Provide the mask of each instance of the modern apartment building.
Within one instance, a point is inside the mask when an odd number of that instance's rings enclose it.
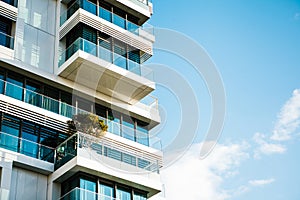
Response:
[[[156,88],[151,71],[142,65],[153,55],[152,45],[155,39],[151,28],[147,28],[145,22],[152,16],[152,2],[148,0],[0,0],[0,200],[7,200],[70,200],[113,200],[145,200],[159,193],[162,188],[159,171],[162,166],[162,156],[160,140],[149,134],[150,130],[160,123],[157,99],[149,95]],[[88,134],[86,130],[70,129],[70,122],[74,116],[94,116],[108,126],[101,136]]]

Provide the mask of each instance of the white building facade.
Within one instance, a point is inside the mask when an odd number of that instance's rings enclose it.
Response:
[[[157,99],[149,95],[155,88],[152,71],[142,65],[153,55],[152,46],[155,40],[152,28],[144,24],[152,15],[153,6],[151,0],[0,0],[0,200],[7,200],[65,200],[69,199],[82,200],[145,200],[159,193],[162,189],[159,172],[162,165],[162,156],[160,140],[150,135],[149,131],[160,123]],[[70,121],[79,116],[94,116],[106,125],[106,129],[101,135],[89,134],[87,129],[70,129]]]

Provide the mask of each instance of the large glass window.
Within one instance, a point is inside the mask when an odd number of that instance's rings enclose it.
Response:
[[[7,79],[6,94],[6,95],[16,99],[21,100],[23,99],[23,79],[22,77],[15,74],[16,73],[10,73],[9,71]]]
[[[110,200],[114,199],[119,200],[147,200],[147,193],[143,191],[127,186],[114,182],[100,178],[85,174],[83,172],[79,172],[61,184],[61,196],[64,196],[63,200],[71,200],[75,199],[86,200]]]
[[[133,141],[135,141],[135,129],[134,122],[131,117],[124,115],[123,114],[122,129],[122,135],[123,137]]]
[[[121,127],[120,123],[121,115],[120,113],[116,111],[112,111],[110,108],[108,111],[108,131],[114,134],[121,136]]]
[[[96,200],[97,195],[96,194],[96,182],[84,179],[81,178],[80,181],[80,189],[81,187],[80,194],[80,199],[92,200]]]
[[[47,147],[49,147],[56,148],[58,145],[60,143],[66,139],[66,135],[64,139],[64,140],[60,140],[58,136],[59,134],[58,132],[45,127],[40,127],[40,141],[39,141],[41,145],[40,150],[40,159],[42,160],[46,160],[50,162],[52,162],[52,161],[54,154],[54,150]]]
[[[106,34],[101,34],[101,37],[99,37],[99,46],[98,50],[99,48],[98,54],[99,58],[100,58],[108,62],[112,63],[112,58],[111,45],[111,41],[109,40],[109,36],[105,35]]]
[[[53,88],[49,86],[45,86],[44,88],[44,92],[45,96],[43,96],[43,108],[50,111],[57,113],[58,113],[59,109],[59,101],[58,103],[59,95],[59,91],[55,88]]]
[[[2,16],[0,16],[0,45],[10,48],[12,48],[13,42],[13,40],[11,36],[11,30],[12,22],[8,19]]]
[[[112,22],[112,13],[108,10],[109,8],[108,9],[106,8],[99,7],[99,12],[100,18],[102,18],[110,22]]]
[[[127,69],[127,65],[126,52],[126,48],[125,44],[117,44],[115,40],[114,47],[114,61],[113,63],[118,66],[122,68]]]
[[[111,200],[114,196],[114,187],[112,185],[108,185],[106,184],[100,183],[99,190],[100,188],[99,194],[100,192],[100,199],[103,200]]]
[[[1,131],[1,138],[0,143],[1,147],[17,152],[18,150],[18,140],[20,129],[20,121],[19,119],[9,115],[4,114],[3,117]]]
[[[36,83],[28,80],[26,83],[25,101],[25,102],[36,106],[41,107],[42,103],[41,86],[39,83]]]
[[[61,97],[60,101],[61,99],[60,108],[60,114],[67,117],[72,118],[72,117],[75,112],[75,111],[71,105],[72,105],[72,95],[70,93],[62,92],[61,93]]]
[[[4,79],[5,71],[1,69],[0,70],[0,94],[3,94],[4,92],[4,84],[5,86]]]
[[[148,123],[140,121],[141,120],[136,120],[137,124],[136,131],[136,141],[141,144],[148,146],[149,146],[149,141],[148,128],[147,130]]]
[[[77,112],[80,113],[80,110],[82,110],[86,111],[91,112],[92,104],[91,102],[82,98],[77,97],[78,108],[81,109]]]
[[[21,134],[23,139],[22,140],[20,143],[20,153],[33,157],[37,158],[38,154],[39,147],[38,142],[38,129],[39,127],[32,123],[27,121],[23,121],[22,125],[22,129]]]
[[[147,198],[146,194],[141,193],[134,191],[133,200],[147,200]]]
[[[131,200],[131,191],[129,190],[124,188],[118,187],[117,190],[116,195],[118,200]]]

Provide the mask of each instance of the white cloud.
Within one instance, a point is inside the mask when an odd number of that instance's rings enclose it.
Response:
[[[261,154],[268,155],[275,154],[277,153],[281,154],[285,152],[286,152],[286,147],[281,144],[276,144],[267,142],[266,140],[267,140],[265,135],[260,133],[255,133],[253,139],[258,146],[256,150],[255,149],[255,153],[254,157],[259,159]]]
[[[273,178],[269,179],[265,179],[257,180],[250,180],[249,183],[251,186],[262,186],[270,184],[274,182],[276,180]]]
[[[162,181],[166,186],[166,190],[165,192],[167,200],[197,199],[206,200],[224,200],[230,198],[231,194],[226,190],[222,189],[222,184],[226,176],[230,176],[235,173],[242,160],[248,158],[248,155],[245,151],[248,145],[242,144],[220,145],[216,145],[213,152],[203,160],[199,159],[200,144],[194,144],[181,159],[168,168],[162,170],[161,174],[162,176]]]
[[[293,95],[292,96],[285,104],[282,108],[278,116],[278,118],[273,131],[273,136],[272,134],[271,139],[279,141],[282,141],[291,139],[291,135],[299,128],[300,124],[300,89],[298,89],[293,91]]]

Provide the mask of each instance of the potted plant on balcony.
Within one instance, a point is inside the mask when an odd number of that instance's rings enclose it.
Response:
[[[91,114],[76,114],[78,115],[74,115],[72,120],[68,121],[67,120],[69,130],[69,134],[73,134],[77,132],[78,131],[88,134],[98,137],[104,136],[106,132],[108,128],[109,127],[105,124],[104,120],[100,119],[99,118],[97,115]]]

